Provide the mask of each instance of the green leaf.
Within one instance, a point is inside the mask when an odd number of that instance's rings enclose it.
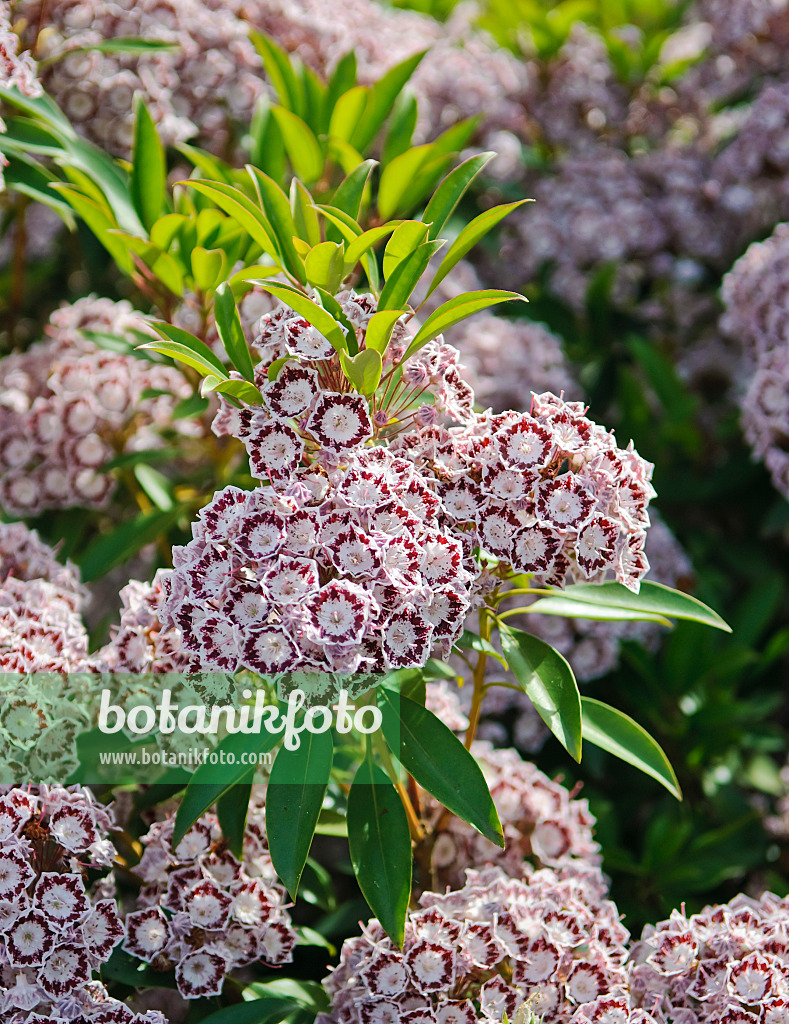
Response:
[[[165,153],[154,122],[142,96],[138,95],[135,100],[134,138],[132,152],[132,163],[129,186],[131,198],[135,209],[144,227],[149,230],[162,213],[167,190]]]
[[[306,730],[301,733],[299,746],[294,751],[281,746],[272,767],[266,792],[266,821],[270,855],[278,875],[285,885],[292,899],[296,898],[302,872],[307,859],[331,772],[333,757],[333,744],[331,730],[315,734]]]
[[[249,763],[243,763],[242,759],[245,754],[261,755],[273,749],[281,739],[281,734],[270,732],[264,728],[262,732],[255,734],[237,733],[228,735],[215,747],[215,753],[220,760],[224,753],[224,761],[215,763],[205,762],[195,770],[176,814],[172,843],[176,847],[195,822],[232,788],[245,781],[250,769]]]
[[[425,240],[428,234],[429,225],[420,221],[408,220],[400,224],[394,231],[384,251],[383,268],[384,279],[388,279],[398,264],[409,257]]]
[[[305,267],[308,280],[332,293],[337,291],[344,275],[344,246],[331,241],[325,241],[311,249],[305,260]]]
[[[96,43],[69,49],[66,51],[67,55],[82,51],[84,52],[95,51],[108,54],[145,55],[152,53],[177,52],[181,47],[176,43],[130,37],[120,37],[111,39],[102,40]]]
[[[509,668],[506,660],[502,655],[489,641],[484,639],[477,634],[471,631],[464,629],[459,639],[455,642],[455,646],[462,650],[472,650],[478,653],[484,653],[500,662],[505,669]]]
[[[158,509],[166,512],[173,508],[174,502],[170,489],[170,482],[166,476],[151,466],[144,464],[136,464],[133,470],[136,479],[148,497]]]
[[[365,231],[350,240],[345,253],[345,274],[350,273],[362,257],[380,241],[395,230],[400,222],[394,221]]]
[[[264,290],[269,292],[290,307],[317,329],[336,351],[347,351],[347,340],[344,332],[333,316],[322,307],[318,305],[302,292],[288,285],[265,282],[261,282],[260,287]]]
[[[376,162],[375,160],[366,160],[353,170],[336,189],[332,198],[332,206],[343,211],[355,219],[359,218],[361,208],[365,190]]]
[[[394,943],[401,948],[404,940],[405,920],[410,896],[412,868],[412,847],[407,817],[398,793],[384,772],[367,758],[360,766],[354,778],[348,798],[347,815],[349,846],[353,870],[366,901]]]
[[[271,226],[263,213],[240,189],[223,183],[197,179],[180,182],[210,199],[221,209],[238,222],[261,248],[267,254],[278,263],[282,260]]]
[[[641,726],[628,716],[614,708],[588,697],[581,697],[584,739],[632,765],[659,782],[680,801],[683,795],[672,767],[661,747]]]
[[[175,988],[175,981],[174,976],[154,970],[151,966],[128,953],[117,946],[108,960],[100,965],[99,969],[102,979],[117,981],[136,989],[148,987],[159,987]]]
[[[352,137],[357,128],[368,101],[369,89],[364,86],[355,86],[340,96],[335,105],[331,115],[329,127],[329,137],[349,144]]]
[[[214,313],[217,331],[232,365],[249,381],[254,380],[254,368],[231,286],[228,282],[224,282],[216,289]]]
[[[375,312],[368,322],[365,334],[365,349],[378,351],[382,356],[387,349],[395,324],[407,310],[401,309],[388,309]]]
[[[621,609],[668,618],[691,620],[729,633],[732,629],[716,612],[694,597],[652,581],[642,581],[639,594],[635,594],[623,585],[615,582],[599,584],[574,584],[557,593],[557,597],[584,605],[596,605],[605,608]],[[542,603],[537,601],[535,607]]]
[[[426,791],[430,793],[454,814],[460,817],[497,846],[504,847],[503,834],[494,803],[479,765],[455,734],[428,709],[382,685],[378,690],[378,700],[382,715],[382,729],[388,745],[403,766]]]
[[[393,160],[382,170],[378,188],[378,209],[381,220],[388,220],[399,210],[402,199],[410,185],[431,156],[432,144],[425,144],[408,150]]]
[[[186,363],[204,375],[208,373],[214,374],[225,380],[228,376],[224,366],[218,358],[205,343],[187,331],[163,321],[148,321],[149,325],[166,340],[162,342],[155,341],[138,346],[142,350],[152,350]]]
[[[248,773],[248,779],[237,784],[221,796],[217,802],[217,817],[224,837],[228,842],[231,852],[240,860],[242,859],[243,843],[246,826],[248,807],[251,794],[254,770],[250,769]]]
[[[418,106],[416,98],[413,93],[404,91],[400,94],[393,109],[382,151],[381,162],[385,165],[408,149],[411,143],[418,119]]]
[[[374,349],[365,349],[351,357],[342,352],[340,354],[341,363],[346,376],[351,382],[357,391],[363,395],[370,395],[374,393],[380,382],[383,367],[381,354]]]
[[[523,612],[553,615],[570,618],[580,618],[599,621],[642,621],[655,623],[671,628],[671,621],[662,616],[637,610],[597,605],[565,598],[562,593],[555,596],[541,598],[525,608]]]
[[[310,127],[296,114],[282,106],[275,106],[271,110],[281,132],[286,152],[297,177],[303,181],[310,184],[319,180],[323,174],[324,156],[320,144]]]
[[[224,252],[219,249],[208,250],[199,245],[191,250],[191,266],[193,277],[198,288],[204,291],[209,291],[215,287],[218,281],[222,280],[225,268],[226,260]]]
[[[379,310],[386,309],[401,308],[406,305],[419,280],[426,269],[432,257],[442,246],[443,242],[439,240],[423,242],[415,252],[398,264],[382,290],[378,305]]]
[[[451,171],[441,182],[428,203],[422,218],[425,224],[429,225],[429,238],[434,239],[439,235],[460,201],[474,180],[488,162],[496,155],[492,152],[487,152],[469,158]]]
[[[446,253],[431,283],[426,298],[430,295],[464,256],[494,227],[511,212],[529,200],[524,199],[511,203],[498,206],[484,212],[476,217],[466,226],[461,231]]]
[[[408,357],[425,345],[428,341],[477,312],[499,303],[507,301],[527,301],[525,297],[515,292],[496,289],[488,289],[471,292],[466,292],[456,296],[439,306],[426,320],[415,336],[408,349],[404,358]]]
[[[283,106],[299,116],[304,115],[305,99],[303,85],[294,71],[289,55],[270,37],[252,29],[248,35],[262,58],[266,72]]]
[[[276,182],[257,168],[247,164],[246,168],[256,187],[261,203],[274,232],[285,268],[303,284],[306,280],[303,264],[294,247],[293,240],[296,230],[288,198]]]
[[[235,379],[220,379],[214,376],[209,376],[203,379],[201,387],[201,393],[204,397],[207,393],[215,392],[231,396],[251,405],[258,405],[263,404],[263,396],[259,389],[252,383]]]
[[[393,107],[396,100],[427,52],[425,49],[409,57],[393,67],[377,81],[370,91],[364,111],[358,122],[349,141],[353,144],[360,153],[364,153],[374,140]]]
[[[86,196],[78,189],[65,183],[54,183],[51,188],[64,197],[82,219],[100,243],[107,251],[123,273],[130,275],[134,267],[127,247],[111,232],[116,226],[115,222],[101,205]]]
[[[146,545],[155,541],[172,525],[181,513],[179,507],[166,511],[155,509],[141,513],[132,521],[123,523],[110,532],[96,537],[90,544],[80,560],[81,575],[84,582],[89,583],[100,578],[116,566],[127,561]]]
[[[290,194],[290,203],[297,237],[314,246],[320,244],[322,240],[320,225],[311,194],[298,179],[294,178],[291,183]]]
[[[538,638],[499,621],[498,625],[503,652],[517,681],[530,699],[543,720],[576,761],[580,761],[582,745],[581,704],[577,684],[571,667],[559,652]]]

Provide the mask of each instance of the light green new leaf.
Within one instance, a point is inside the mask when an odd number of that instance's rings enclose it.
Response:
[[[262,211],[238,188],[223,183],[197,179],[184,181],[179,183],[194,189],[210,199],[243,227],[254,241],[279,265],[282,259],[270,224]]]
[[[487,152],[469,158],[451,171],[442,181],[429,201],[423,215],[424,223],[430,225],[429,238],[434,239],[439,235],[465,193],[486,164],[496,155],[492,152]]]
[[[250,405],[259,405],[263,403],[263,396],[257,387],[252,383],[235,379],[221,379],[214,376],[206,376],[201,385],[201,396],[214,392],[228,395]]]
[[[471,650],[477,653],[484,653],[500,662],[505,669],[509,667],[506,660],[498,650],[488,641],[471,631],[464,629],[460,637],[455,643],[455,647],[464,650]]]
[[[498,625],[502,649],[512,672],[543,720],[576,761],[580,761],[582,744],[581,702],[576,681],[570,666],[560,653],[538,638],[499,621]]]
[[[305,114],[305,97],[303,84],[295,72],[289,55],[270,37],[252,29],[249,34],[251,41],[262,58],[268,78],[276,91],[282,105],[300,117]]]
[[[662,749],[646,730],[631,718],[618,710],[591,698],[581,697],[583,735],[584,739],[632,765],[658,781],[679,800],[683,799],[681,790],[671,764]]]
[[[412,254],[425,240],[428,235],[429,224],[419,221],[409,220],[400,224],[394,231],[384,250],[383,269],[384,279],[386,280],[390,277],[397,265]]]
[[[394,159],[382,170],[378,190],[378,208],[381,219],[386,220],[393,216],[399,209],[403,197],[412,183],[432,154],[432,144],[425,144],[410,149]]]
[[[340,352],[340,358],[344,373],[355,389],[363,395],[370,395],[374,393],[380,382],[383,367],[381,354],[373,348],[367,348],[352,357]]]
[[[226,260],[224,252],[219,249],[208,250],[201,246],[196,246],[191,252],[191,266],[193,277],[198,288],[204,291],[209,291],[216,286],[218,281],[222,281]]]
[[[135,100],[134,138],[132,152],[132,162],[129,185],[131,198],[138,216],[146,229],[150,229],[160,216],[164,207],[167,186],[165,152],[154,122],[142,96],[138,95]]]
[[[331,731],[316,733],[305,731],[301,733],[299,747],[294,750],[281,747],[273,763],[266,792],[266,821],[270,855],[278,875],[285,885],[292,899],[296,898],[300,879],[307,859],[331,772],[333,757],[333,744]]]
[[[406,309],[388,309],[375,312],[368,322],[365,334],[365,350],[375,350],[383,355],[387,348],[395,325],[400,318],[406,313]]]
[[[731,627],[713,610],[697,599],[682,592],[651,581],[642,581],[638,595],[619,583],[613,582],[601,584],[574,584],[557,593],[556,597],[582,605],[591,605],[611,609],[621,609],[650,616],[690,620],[731,633]],[[551,597],[545,600],[555,600]]]
[[[431,295],[441,282],[460,261],[485,235],[511,212],[529,200],[524,199],[508,204],[498,206],[484,212],[476,217],[467,225],[461,231],[446,253],[430,285],[427,296]]]
[[[319,180],[323,172],[324,158],[321,146],[310,127],[296,114],[280,106],[274,106],[272,112],[281,133],[287,155],[295,173],[299,179],[310,184]]]
[[[356,878],[365,899],[393,942],[399,947],[403,945],[406,914],[410,897],[412,868],[412,847],[407,817],[398,793],[384,772],[367,758],[360,766],[354,778],[348,798],[347,820],[350,856]]]
[[[319,331],[337,352],[347,351],[348,343],[345,333],[335,318],[326,310],[311,300],[308,296],[291,286],[260,281],[260,287],[282,301],[293,309]]]
[[[441,240],[425,241],[408,257],[400,262],[395,268],[392,274],[386,282],[380,296],[378,310],[386,309],[403,308],[407,303],[419,280],[425,271],[432,257],[444,244]]]
[[[332,241],[327,241],[318,244],[311,249],[305,259],[305,265],[308,281],[332,293],[337,291],[344,275],[344,247]]]
[[[134,466],[133,473],[145,493],[155,506],[162,511],[167,512],[173,508],[174,502],[170,489],[171,485],[167,477],[150,465],[142,463]]]
[[[511,301],[527,301],[525,297],[516,292],[494,289],[487,289],[470,292],[466,292],[454,297],[441,305],[429,316],[417,333],[406,352],[405,359],[417,351],[433,338],[477,312],[502,302]]]
[[[363,154],[374,140],[393,107],[397,98],[427,52],[424,50],[409,57],[393,67],[380,78],[370,90],[367,104],[349,141]]]
[[[418,703],[384,686],[380,686],[377,693],[382,719],[382,728],[387,744],[403,766],[419,784],[453,813],[457,815],[497,846],[504,847],[502,828],[484,776],[476,760],[454,733],[434,714]]]
[[[254,380],[254,368],[231,286],[228,282],[223,282],[215,291],[215,320],[218,333],[232,365],[249,381]]]
[[[269,222],[274,232],[285,267],[302,285],[306,280],[303,263],[297,253],[293,243],[293,238],[297,233],[288,198],[276,182],[257,168],[247,165],[246,169],[252,179]]]
[[[290,205],[296,231],[295,245],[298,238],[310,246],[315,246],[321,243],[322,239],[320,224],[311,194],[298,179],[294,178],[291,182],[290,193]]]
[[[138,346],[143,350],[153,350],[186,363],[204,375],[209,373],[224,379],[228,377],[225,367],[206,344],[187,331],[162,321],[148,321],[149,325],[166,340],[161,342],[155,341]]]
[[[344,179],[335,191],[332,200],[332,205],[346,213],[355,219],[359,217],[365,190],[369,181],[372,170],[376,164],[376,160],[366,160],[360,164]]]
[[[368,101],[369,89],[364,86],[355,86],[339,97],[332,112],[329,125],[329,138],[339,142],[349,144],[362,116]],[[361,155],[357,154],[361,160]]]

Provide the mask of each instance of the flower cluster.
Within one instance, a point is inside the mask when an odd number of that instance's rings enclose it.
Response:
[[[658,1021],[688,1022],[692,1024],[783,1024],[789,1012],[789,943],[783,926],[789,909],[789,902],[766,892],[758,901],[741,894],[725,905],[709,907],[690,917],[677,910],[667,920],[646,928],[641,941],[631,952],[631,959],[636,965],[632,971],[631,992],[638,1004],[654,1013]]]
[[[106,873],[116,854],[109,836],[114,824],[111,810],[98,803],[87,789],[55,785],[0,789],[0,919],[0,1011],[6,1024],[24,1024],[31,1021],[116,1021],[122,1024],[165,1024],[165,1018],[157,1012],[135,1015],[125,1004],[111,997],[102,984],[93,980],[93,972],[106,962],[124,936],[124,928],[112,890],[112,881],[104,877],[90,884],[97,871]]]
[[[425,793],[421,801],[422,813],[430,840],[430,868],[433,888],[438,891],[462,886],[466,868],[496,865],[512,878],[522,877],[529,869],[528,860],[540,867],[572,870],[578,865],[597,865],[600,861],[598,845],[593,841],[591,828],[594,824],[587,802],[576,798],[560,785],[552,781],[531,763],[523,761],[514,750],[496,750],[489,742],[477,740],[472,744],[471,751],[483,771],[502,823],[506,845],[503,850],[496,847],[459,818],[452,816],[447,821],[440,804]]]
[[[744,431],[756,457],[763,460],[772,475],[776,488],[784,494],[789,494],[789,453],[786,448],[789,431],[789,314],[787,310],[787,292],[789,288],[789,225],[780,224],[766,241],[753,244],[725,278],[722,292],[726,308],[721,324],[722,330],[743,346],[750,375],[745,392],[740,398]]]
[[[567,874],[542,868],[525,880],[509,878],[499,867],[468,871],[464,887],[443,894],[428,892],[421,895],[421,910],[408,912],[403,950],[397,949],[376,920],[369,922],[360,936],[344,943],[340,963],[324,983],[332,1001],[329,1013],[317,1019],[321,1024],[388,1024],[397,1021],[431,1024],[473,1024],[477,1020],[501,1022],[505,1013],[509,1020],[524,1002],[546,1024],[616,1021],[625,1024],[655,1024],[651,1015],[629,1010],[625,961],[628,935],[613,904],[605,898],[605,883],[597,868]]]
[[[643,549],[649,520],[647,508],[654,491],[650,483],[652,468],[631,447],[619,449],[612,434],[585,417],[585,407],[547,393],[533,396],[531,412],[465,413],[465,423],[455,427],[418,427],[394,440],[390,450],[411,460],[421,472],[434,478],[436,489],[450,520],[469,547],[478,547],[518,572],[529,573],[550,585],[562,586],[566,581],[616,579],[635,591],[649,566]]]
[[[146,851],[135,871],[144,882],[136,910],[126,916],[125,950],[161,970],[174,969],[179,992],[186,1000],[220,994],[226,976],[232,969],[262,961],[270,966],[290,962],[297,937],[286,908],[286,893],[277,882],[265,837],[264,805],[255,795],[249,808],[240,861],[229,851],[214,813],[202,816],[175,847],[172,842],[174,819],[156,822],[142,841]]]
[[[92,140],[117,155],[128,157],[132,137],[134,93],[144,94],[165,143],[180,142],[198,134],[216,149],[227,150],[235,141],[235,124],[248,122],[264,86],[260,76],[261,63],[249,39],[247,24],[225,6],[194,0],[138,0],[134,4],[112,0],[85,0],[64,4],[48,4],[42,0],[16,0],[16,15],[28,26],[22,36],[48,64],[41,74],[42,84],[74,124]],[[112,38],[135,38],[171,44],[176,48],[134,55],[101,52],[90,47]]]
[[[29,53],[19,53],[19,39],[12,29],[7,6],[0,9],[0,83],[5,87],[15,87],[25,94],[32,96],[39,95],[42,88],[36,78],[35,65]],[[0,191],[4,188],[3,169],[7,162],[3,154],[0,154]],[[0,117],[0,133],[5,132],[5,124]]]
[[[39,534],[22,523],[0,523],[0,587],[10,578],[23,581],[42,580],[55,586],[66,601],[71,597],[73,610],[80,610],[87,598],[87,589],[81,584],[78,568],[71,562],[62,563],[57,560],[55,551],[40,539]]]
[[[0,504],[9,514],[31,516],[45,509],[104,506],[115,487],[115,478],[102,468],[116,454],[163,446],[161,430],[173,427],[172,412],[178,401],[192,395],[192,387],[178,370],[124,353],[101,348],[84,334],[88,332],[124,337],[141,323],[129,303],[88,297],[52,313],[46,337],[23,353],[8,354],[0,362]],[[175,427],[184,435],[202,432],[199,422],[178,420]]]

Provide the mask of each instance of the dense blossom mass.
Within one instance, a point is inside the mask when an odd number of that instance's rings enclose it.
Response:
[[[55,785],[0,789],[0,932],[3,941],[0,950],[0,1011],[6,1024],[26,1024],[33,1021],[77,1021],[128,1024],[166,1024],[160,1013],[134,1014],[125,1004],[111,997],[102,983],[92,978],[124,938],[124,927],[114,895],[113,881],[106,876],[116,853],[108,834],[115,825],[111,810],[98,803],[88,790]]]
[[[124,949],[161,970],[174,969],[179,992],[186,1000],[220,994],[226,975],[233,969],[261,961],[274,967],[290,961],[297,937],[286,908],[286,891],[277,883],[265,836],[264,805],[256,796],[249,807],[240,860],[230,853],[215,814],[203,815],[178,844],[172,844],[174,819],[154,823],[143,841],[144,853],[136,872],[144,883],[138,899],[138,909],[127,915]]]
[[[6,356],[0,363],[0,503],[9,514],[33,516],[45,509],[76,507],[100,507],[106,504],[116,485],[116,477],[105,470],[105,464],[118,454],[163,447],[161,430],[175,430],[185,437],[203,432],[198,421],[172,421],[172,414],[177,402],[192,395],[192,388],[179,370],[101,347],[90,339],[90,333],[128,339],[130,331],[141,328],[141,321],[128,302],[114,302],[92,296],[52,313],[45,340],[33,344],[27,351]]]
[[[468,871],[464,887],[440,893],[423,893],[420,910],[408,912],[402,952],[391,942],[376,919],[368,923],[359,937],[344,942],[339,965],[324,982],[332,1001],[329,1015],[317,1018],[324,1024],[363,1024],[402,1020],[432,1024],[474,1024],[476,1020],[501,1022],[505,1013],[510,1020],[523,1003],[547,1023],[616,1021],[625,1024],[655,1024],[651,1015],[629,1008],[626,961],[628,935],[613,904],[606,897],[606,885],[597,868],[563,872],[543,868],[523,880],[509,878],[499,867]]]

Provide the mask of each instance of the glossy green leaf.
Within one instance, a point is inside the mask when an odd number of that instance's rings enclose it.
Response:
[[[362,153],[366,151],[378,134],[402,90],[428,51],[424,50],[407,58],[387,71],[372,87],[363,113],[350,139],[351,143]]]
[[[450,246],[432,280],[427,295],[428,297],[460,261],[485,235],[511,212],[529,200],[525,199],[495,207],[480,214],[461,230],[454,242]]]
[[[297,238],[303,240],[309,247],[319,245],[322,240],[320,222],[310,193],[298,179],[294,178],[291,182],[290,193],[290,204]]]
[[[504,840],[501,825],[485,779],[477,762],[454,733],[434,714],[418,703],[386,687],[378,687],[378,701],[382,716],[382,729],[388,745],[403,766],[425,790],[496,845],[503,848]]]
[[[289,56],[272,38],[253,29],[249,32],[250,38],[261,57],[268,77],[276,92],[282,105],[300,117],[304,114],[305,99],[303,85],[296,74]]]
[[[561,654],[537,637],[499,622],[499,632],[502,649],[511,670],[543,720],[576,761],[580,761],[582,746],[581,705],[577,684],[571,667]]]
[[[148,321],[149,325],[166,340],[162,342],[155,341],[138,346],[143,350],[155,350],[187,363],[203,374],[210,372],[224,379],[228,376],[225,368],[219,359],[204,342],[185,330],[163,321]],[[168,351],[164,351],[162,346],[168,347]]]
[[[348,268],[353,269],[365,253],[369,252],[376,244],[389,235],[396,229],[400,222],[394,221],[369,229],[363,232],[350,241],[346,249],[345,256],[346,273]]]
[[[507,661],[497,649],[488,641],[471,631],[464,629],[461,635],[455,643],[455,647],[464,650],[469,650],[479,653],[484,653],[498,661],[506,670],[508,667]]]
[[[134,137],[132,151],[132,164],[129,184],[131,198],[138,216],[146,229],[150,229],[162,213],[165,201],[167,185],[166,178],[166,161],[164,149],[154,122],[142,96],[138,95],[135,100]]]
[[[254,368],[231,286],[228,282],[224,282],[216,289],[214,311],[217,331],[232,365],[249,381],[254,380]]]
[[[428,235],[428,225],[420,221],[408,220],[400,224],[394,231],[384,250],[383,269],[384,278],[388,280],[398,264],[409,257],[425,240]]]
[[[305,260],[305,267],[309,281],[333,293],[337,291],[344,275],[344,250],[342,245],[331,241],[325,241],[311,249]]]
[[[331,730],[315,734],[306,730],[301,733],[299,746],[294,751],[281,746],[272,767],[266,792],[266,819],[269,850],[276,872],[295,901],[302,872],[307,859],[331,772],[333,757],[333,744]]]
[[[238,188],[219,182],[200,180],[189,180],[181,183],[190,187],[209,198],[221,209],[236,220],[268,255],[278,262],[282,259],[271,226],[263,212]]]
[[[355,389],[363,395],[370,395],[374,393],[380,382],[383,367],[381,354],[374,349],[367,348],[350,357],[344,353],[339,353],[344,373]]]
[[[265,728],[258,734],[236,733],[228,735],[214,749],[220,759],[224,751],[225,759],[223,763],[202,763],[194,772],[177,811],[172,842],[177,845],[196,821],[230,790],[235,786],[245,781],[251,765],[241,762],[244,754],[262,755],[273,749],[281,739],[281,733],[272,733]]]
[[[525,297],[515,292],[496,289],[488,289],[471,292],[466,292],[456,296],[439,306],[426,320],[415,336],[406,353],[407,358],[426,344],[431,339],[466,319],[475,313],[502,302],[513,301],[527,301]]]
[[[404,939],[405,919],[410,896],[412,868],[412,850],[408,822],[400,797],[389,779],[379,767],[366,758],[357,771],[348,796],[347,821],[350,854],[355,876],[369,906],[395,944],[401,948]]]
[[[652,622],[667,627],[671,627],[671,621],[663,616],[642,611],[611,606],[598,605],[566,598],[558,591],[556,596],[542,597],[527,607],[524,611],[570,618],[580,618],[599,621],[639,621]]]
[[[433,239],[438,237],[463,196],[486,164],[496,155],[492,152],[486,152],[469,158],[451,171],[441,182],[428,203],[423,215],[423,222],[429,226],[429,238]]]
[[[646,730],[631,718],[614,708],[588,697],[581,697],[583,735],[584,739],[632,765],[659,782],[678,799],[682,799],[681,789],[671,765],[662,749]]]
[[[289,306],[305,319],[321,333],[337,352],[347,351],[348,345],[346,337],[341,327],[333,316],[303,293],[290,286],[268,282],[262,282],[261,287]]]
[[[392,274],[386,282],[379,298],[378,309],[391,309],[404,307],[407,303],[419,280],[424,273],[432,257],[442,246],[443,242],[439,240],[423,242],[415,252],[398,264]]]
[[[375,312],[368,322],[365,334],[365,349],[370,350],[375,350],[383,355],[387,349],[395,324],[406,311],[402,309],[388,309]]]
[[[141,463],[134,466],[134,475],[147,496],[157,508],[163,511],[168,511],[173,508],[174,502],[170,488],[170,482],[166,476],[157,470],[153,466]]]
[[[250,769],[246,780],[238,783],[220,797],[217,803],[217,816],[223,837],[227,840],[231,852],[240,860],[242,859],[243,843],[246,826],[248,807],[251,794],[254,771]]]
[[[127,275],[131,274],[133,265],[128,248],[112,232],[116,225],[114,221],[102,206],[86,196],[78,189],[65,183],[56,183],[51,187],[65,198],[108,252],[120,269]]]
[[[393,109],[382,151],[381,160],[382,164],[387,164],[410,147],[418,118],[418,106],[416,98],[410,91],[405,91],[400,94]]]
[[[332,198],[332,205],[346,213],[355,219],[359,217],[365,190],[369,181],[372,171],[376,164],[376,160],[366,160],[353,170],[336,189]]]
[[[226,261],[224,253],[218,249],[207,250],[201,246],[196,246],[191,253],[191,265],[193,277],[198,288],[204,291],[210,291],[222,280]]]
[[[307,183],[313,183],[319,180],[323,172],[324,158],[321,146],[308,124],[297,115],[282,106],[272,107],[272,113],[276,120],[282,136],[286,152],[294,171],[298,178]]]
[[[362,86],[355,86],[339,97],[332,112],[329,127],[329,136],[341,142],[350,143],[368,102],[369,88]]]
[[[388,220],[400,209],[402,199],[411,183],[431,156],[433,144],[425,144],[408,150],[393,160],[383,168],[378,187],[378,208],[381,219]]]
[[[201,385],[201,396],[214,392],[230,396],[250,405],[263,405],[263,396],[257,387],[248,381],[233,379],[221,379],[215,376],[206,376]]]
[[[691,620],[730,633],[732,628],[713,610],[697,599],[682,592],[651,581],[642,581],[639,593],[635,594],[623,585],[615,582],[600,584],[577,584],[569,586],[556,595],[566,600],[609,608],[619,608],[669,618]]]
[[[303,264],[294,247],[293,240],[296,230],[288,198],[276,182],[257,168],[247,165],[247,170],[254,183],[264,210],[275,235],[285,268],[303,284],[306,280]]]

